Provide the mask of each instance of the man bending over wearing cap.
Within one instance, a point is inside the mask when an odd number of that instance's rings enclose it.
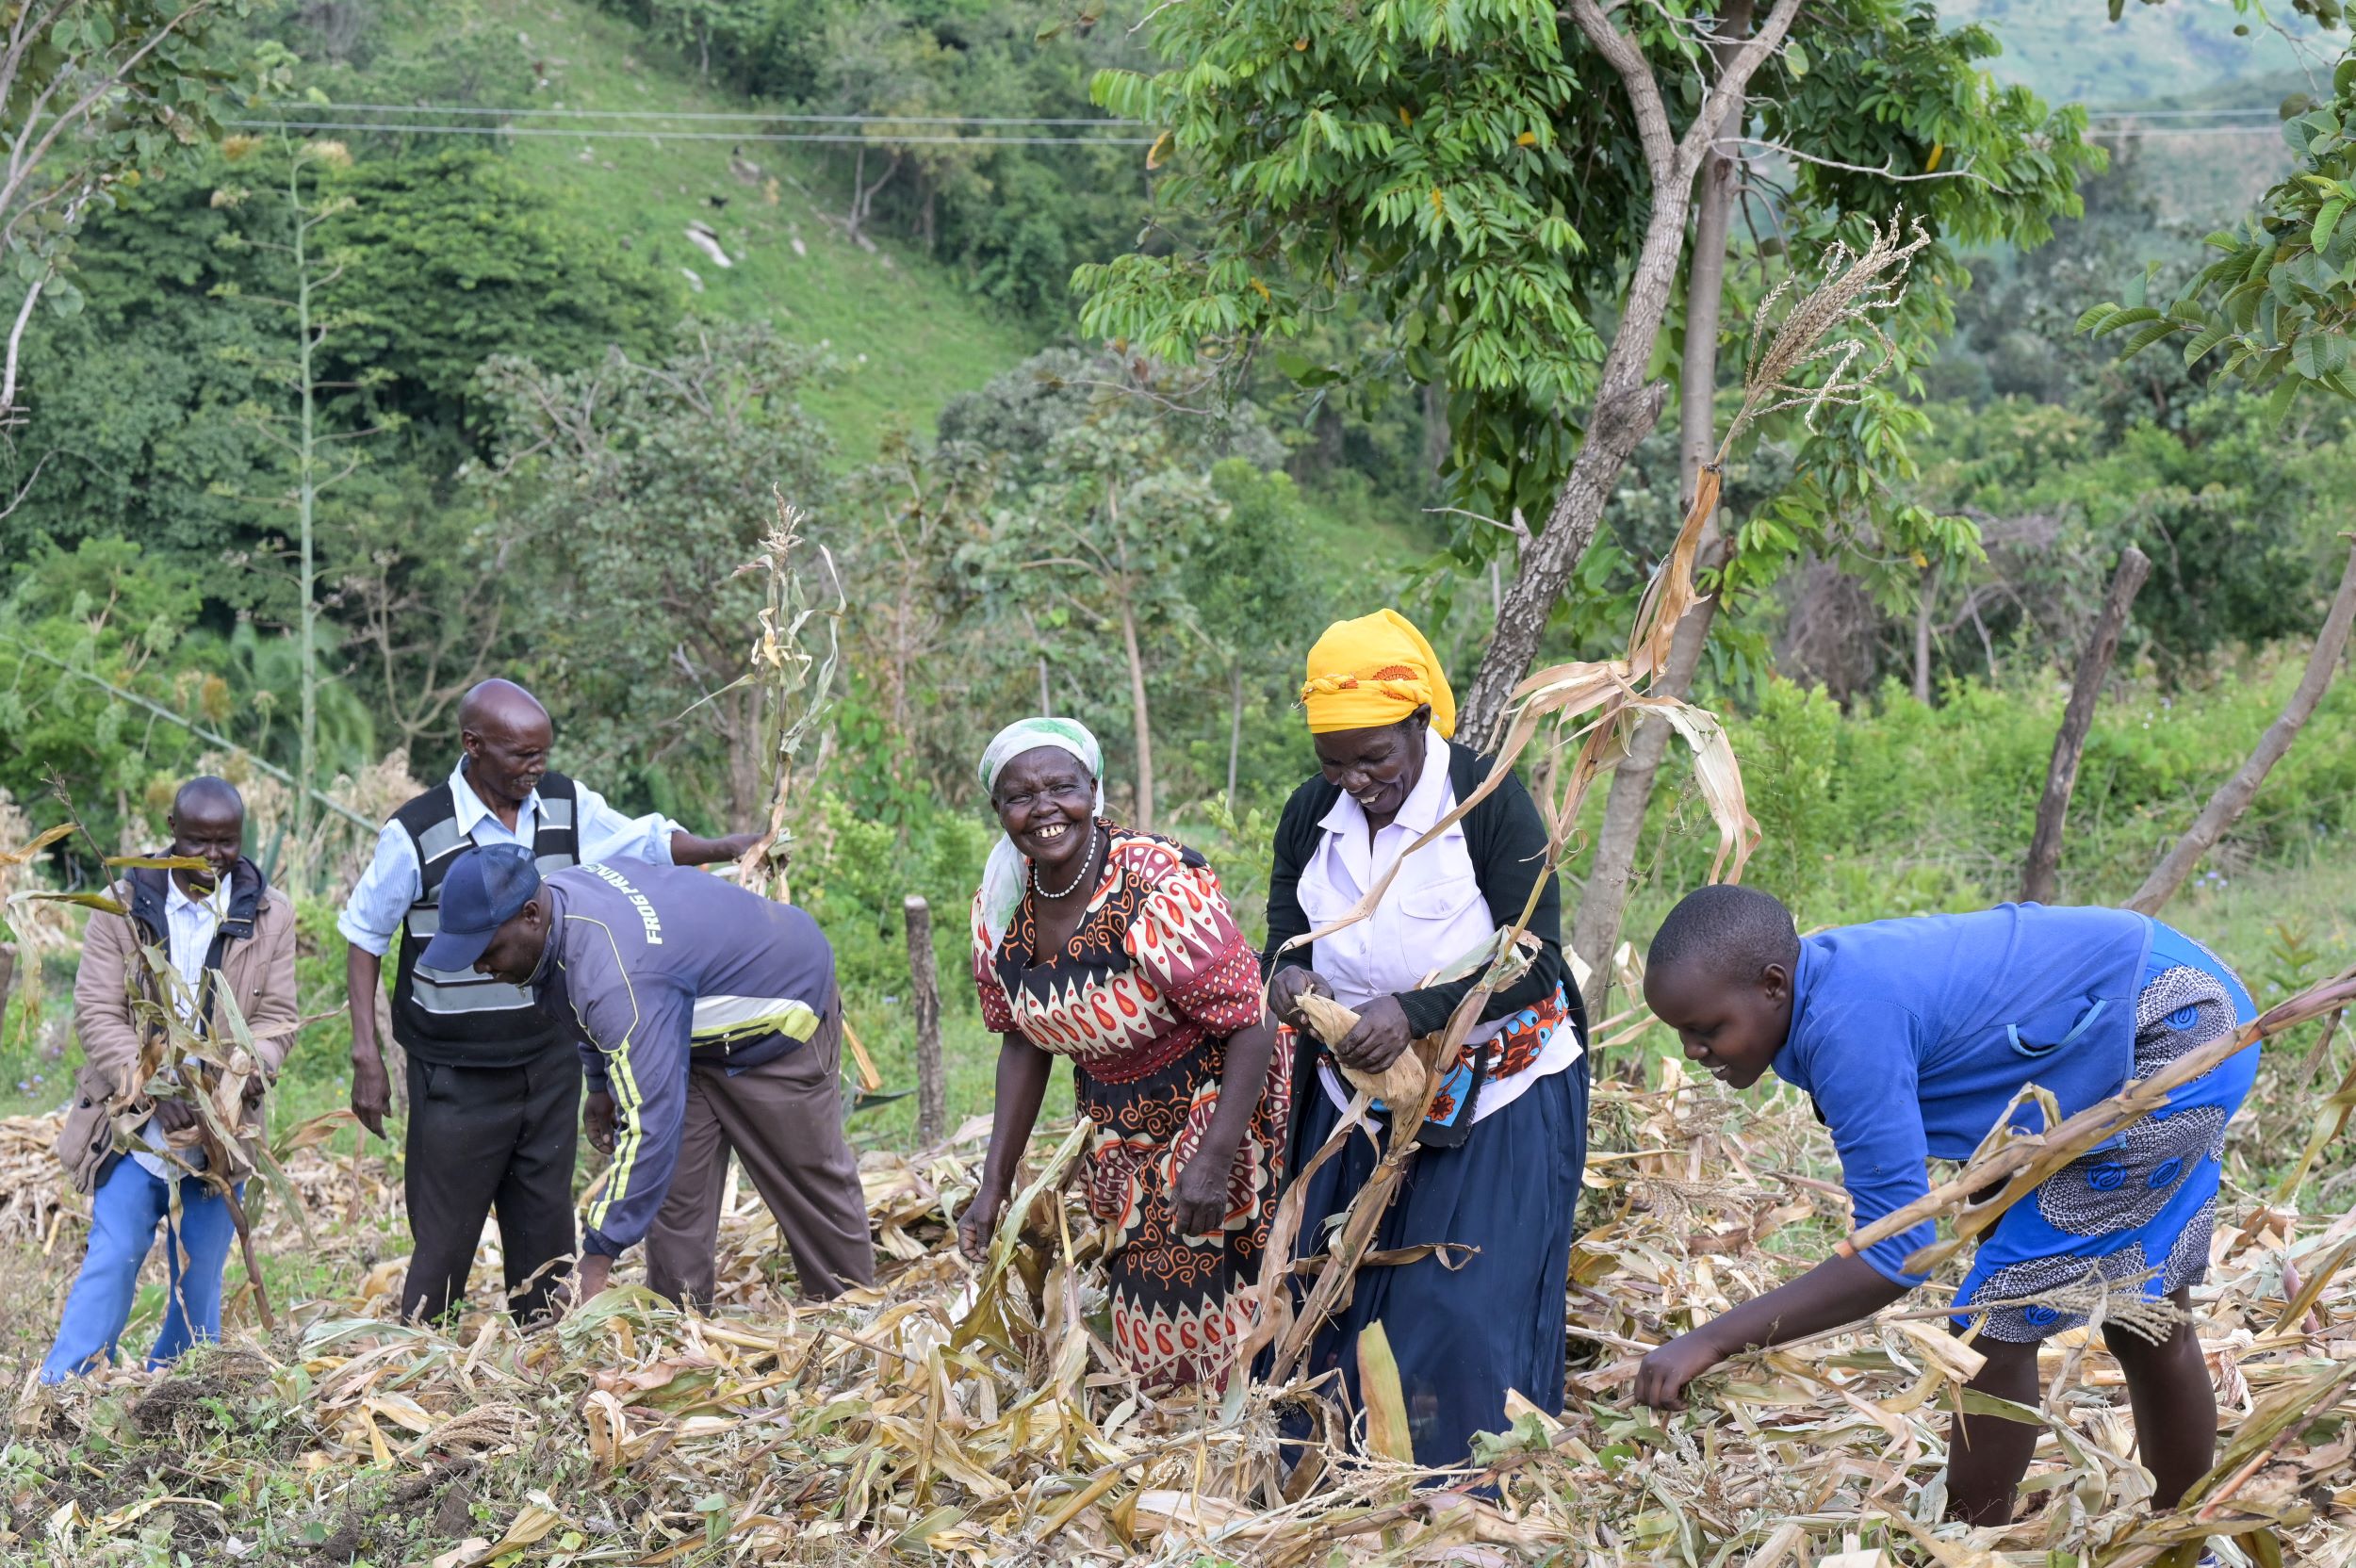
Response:
[[[873,1250],[856,1161],[843,1135],[838,1077],[842,1022],[830,946],[809,915],[699,872],[639,862],[596,863],[540,874],[528,850],[499,845],[462,853],[442,884],[439,930],[420,961],[440,972],[471,972],[530,989],[538,1008],[576,1042],[589,1085],[585,1121],[592,1142],[614,1158],[607,1184],[585,1216],[575,1299],[587,1300],[606,1285],[614,1258],[644,1237],[650,1287],[683,1306],[708,1308],[715,1287],[714,1252],[723,1180],[731,1150],[743,1161],[791,1249],[802,1292],[819,1299],[874,1281]]]
[[[414,1248],[400,1300],[401,1316],[443,1320],[461,1303],[486,1219],[497,1210],[510,1311],[519,1322],[540,1317],[571,1255],[580,1074],[572,1050],[517,988],[418,961],[435,927],[441,885],[457,857],[476,845],[523,846],[546,871],[588,861],[646,860],[697,865],[742,856],[756,835],[704,839],[658,815],[626,818],[595,792],[548,766],[554,735],[547,710],[520,685],[491,678],[468,690],[458,710],[463,756],[448,778],[393,813],[337,923],[346,940],[354,1073],[351,1108],[369,1131],[383,1136],[392,1091],[376,1034],[376,1005],[385,953],[401,935],[390,1009],[393,1035],[408,1054],[404,1194]]]

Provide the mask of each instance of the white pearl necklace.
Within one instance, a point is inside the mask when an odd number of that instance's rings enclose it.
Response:
[[[1079,889],[1092,868],[1097,847],[1095,828],[1092,823],[1089,826],[1089,844],[1080,871],[1067,887],[1055,892],[1045,890],[1039,881],[1037,863],[1032,863],[1031,877],[1035,893],[1045,899],[1059,900],[1069,896]]]

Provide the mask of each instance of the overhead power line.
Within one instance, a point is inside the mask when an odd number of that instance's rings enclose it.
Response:
[[[2110,139],[2137,135],[2165,137],[2173,139],[2262,136],[2279,139],[2280,129],[2277,124],[2246,126],[2195,127],[2177,129],[2154,127],[2093,128],[2088,133],[2091,137]]]
[[[763,111],[612,110],[567,107],[455,106],[412,106],[351,103],[330,103],[314,106],[288,105],[284,113],[315,106],[322,113],[368,113],[557,119],[658,120],[799,123],[890,123],[1080,127],[1141,125],[1139,121],[1101,117],[956,116],[789,113]]]
[[[941,144],[1093,147],[1151,146],[1156,139],[1072,136],[919,135],[797,132],[788,133],[669,131],[652,128],[632,129],[433,124],[397,122],[240,120],[222,122],[243,130],[365,131],[408,135],[513,136],[588,139],[700,141],[733,143]]]
[[[2223,119],[2239,118],[2251,119],[2263,117],[2270,121],[2280,119],[2275,110],[2262,107],[2233,109],[2171,110],[2168,109],[2093,109],[2088,111],[2089,119]]]

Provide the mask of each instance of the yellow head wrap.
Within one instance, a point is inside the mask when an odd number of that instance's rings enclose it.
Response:
[[[1330,625],[1309,653],[1301,696],[1310,730],[1316,734],[1400,723],[1424,704],[1431,706],[1432,728],[1445,739],[1453,735],[1457,708],[1448,679],[1426,639],[1408,619],[1386,608],[1373,614]]]

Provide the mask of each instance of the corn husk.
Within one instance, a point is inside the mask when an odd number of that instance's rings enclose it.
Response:
[[[1390,1104],[1414,1104],[1423,1100],[1427,1072],[1412,1046],[1378,1074],[1371,1074],[1335,1060],[1335,1068],[1352,1086]],[[1358,1024],[1361,1015],[1338,1002],[1315,992],[1302,992],[1297,1000],[1297,1008],[1319,1038],[1330,1048],[1337,1045]]]

